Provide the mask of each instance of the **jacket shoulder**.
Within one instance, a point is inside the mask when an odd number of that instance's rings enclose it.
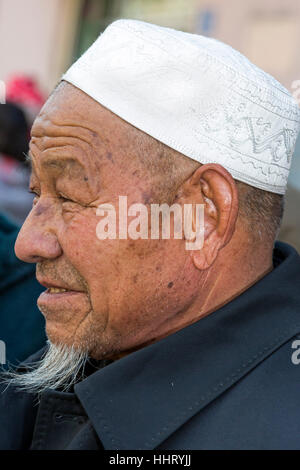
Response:
[[[296,336],[274,352],[233,386],[215,400],[210,403],[162,444],[161,448],[166,449],[183,448],[187,449],[226,450],[230,449],[242,450],[246,449],[261,450],[275,450],[300,449],[300,365],[293,358],[295,342],[299,340],[298,347],[300,351],[300,336]],[[300,360],[300,352],[297,356]]]

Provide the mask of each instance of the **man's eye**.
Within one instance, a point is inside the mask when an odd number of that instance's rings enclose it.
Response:
[[[63,202],[75,202],[70,199],[60,194],[58,196],[59,200],[61,200]],[[34,195],[36,199],[40,197],[40,195],[37,191],[33,190],[29,190],[29,193]]]
[[[59,199],[63,202],[67,202],[74,203],[76,202],[68,198],[67,197],[60,194],[58,195]]]
[[[34,190],[29,189],[31,190],[27,191],[31,194],[35,195],[34,196],[32,203],[32,204],[34,207],[37,203],[37,199],[41,196]]]
[[[29,189],[28,191],[29,193],[34,195],[36,197],[40,197],[40,195],[34,190]]]
[[[70,199],[67,198],[63,196],[59,195],[59,199],[63,202],[70,202]]]

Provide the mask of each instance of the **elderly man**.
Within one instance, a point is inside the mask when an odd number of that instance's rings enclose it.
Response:
[[[8,449],[275,449],[300,448],[299,390],[300,276],[300,258],[291,246],[274,243],[282,215],[283,199],[292,152],[299,128],[300,113],[296,102],[281,85],[228,46],[214,40],[132,20],[120,20],[112,24],[64,76],[33,124],[31,146],[32,175],[30,187],[35,196],[33,207],[20,232],[15,249],[19,259],[37,264],[37,280],[48,289],[39,297],[38,306],[45,317],[49,346],[29,359],[10,376],[10,386],[5,385],[0,404],[0,448]],[[146,219],[148,231],[136,230],[146,222],[134,217],[133,204],[150,209],[156,205],[190,207],[191,230],[175,238],[179,223],[172,211],[169,236],[149,236],[153,223],[152,213]],[[135,236],[129,236],[124,227],[123,197],[129,207],[127,224],[136,223]],[[197,229],[202,235],[201,244],[187,247],[197,237]]]

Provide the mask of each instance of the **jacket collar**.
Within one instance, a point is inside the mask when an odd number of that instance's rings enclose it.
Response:
[[[275,260],[279,263],[275,269],[241,295],[220,309],[197,322],[160,341],[131,354],[105,367],[75,386],[75,392],[89,417],[105,449],[153,449],[158,446],[189,419],[235,383],[285,342],[300,332],[300,317],[299,313],[300,295],[299,289],[295,289],[295,285],[300,285],[300,258],[296,251],[287,245],[280,243],[274,251]]]

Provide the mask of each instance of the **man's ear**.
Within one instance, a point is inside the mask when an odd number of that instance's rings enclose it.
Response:
[[[235,182],[230,174],[225,168],[218,164],[204,164],[196,170],[190,178],[184,183],[185,203],[204,204],[204,243],[202,249],[190,251],[194,263],[197,268],[202,270],[206,269],[212,265],[221,249],[230,241],[234,233],[238,212],[238,194]],[[197,226],[196,221],[197,211],[193,211],[193,231]]]

